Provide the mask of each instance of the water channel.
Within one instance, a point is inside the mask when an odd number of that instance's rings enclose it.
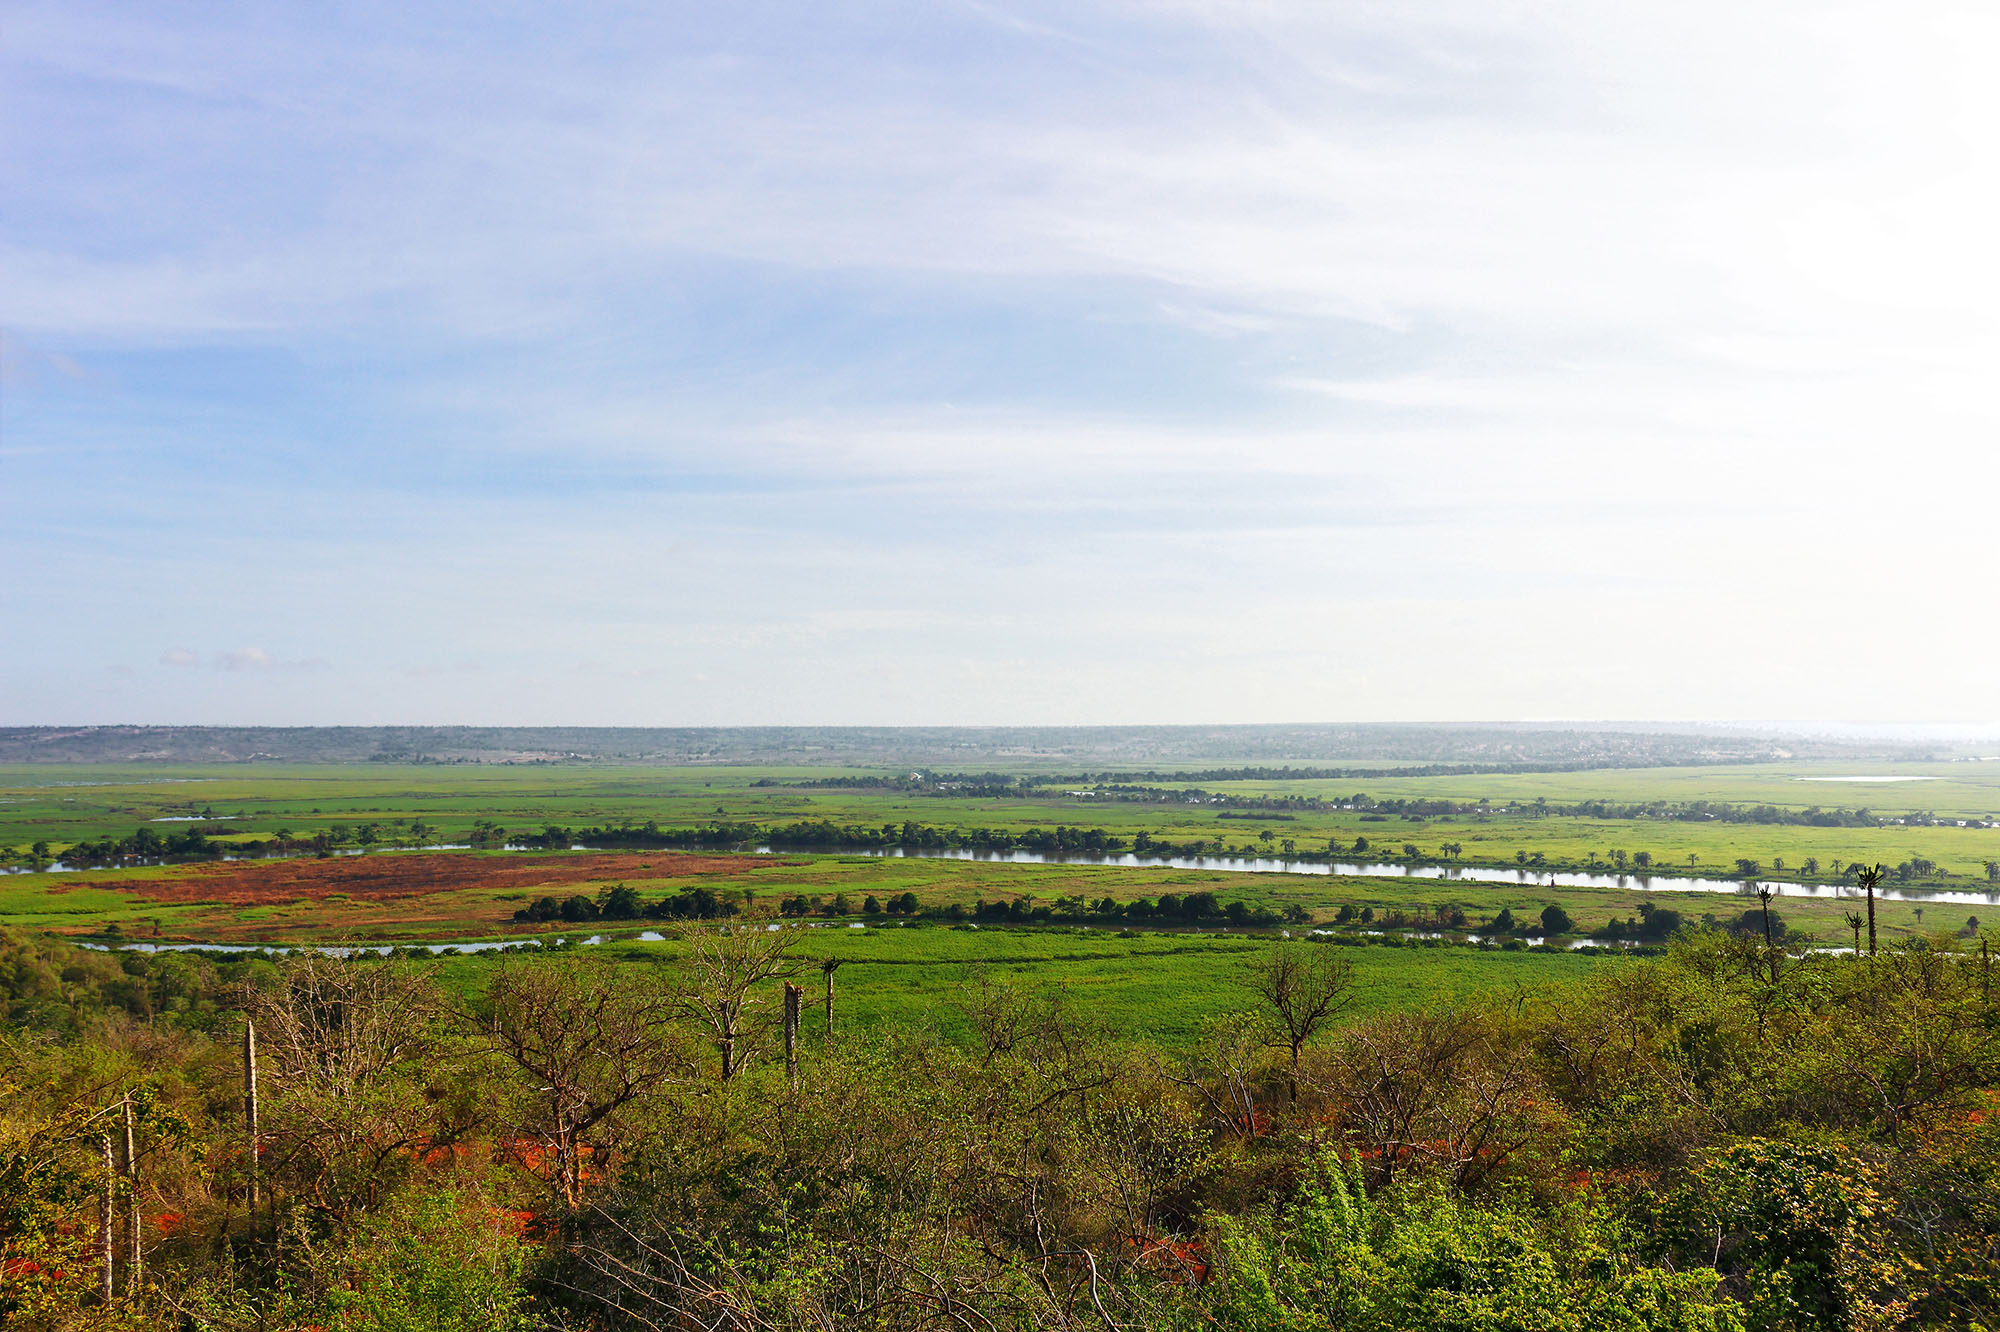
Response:
[[[1214,855],[1160,857],[1123,854],[1056,853],[945,848],[818,848],[782,849],[766,845],[755,848],[756,855],[821,854],[1025,864],[1068,864],[1128,868],[1173,868],[1239,873],[1280,873],[1329,876],[1457,881],[1473,884],[1583,888],[1635,891],[1702,892],[1755,898],[1759,887],[1768,887],[1779,896],[1824,899],[1858,899],[1865,895],[1854,885],[1617,872],[1554,871],[1525,867],[1291,860],[1282,858]],[[1901,883],[1877,888],[1878,898],[1921,903],[2000,905],[2000,883],[1986,890],[1948,889]],[[87,872],[58,862],[45,866],[43,872]],[[570,850],[617,852],[625,848],[596,848],[578,844]],[[463,844],[442,844],[421,850],[463,850]],[[337,856],[361,855],[362,849],[347,848],[332,852]],[[0,873],[32,872],[10,868]]]
[[[1273,873],[1461,881],[1470,883],[1647,891],[1701,892],[1753,897],[1762,885],[1782,896],[1830,899],[1864,897],[1861,889],[1852,885],[1687,877],[1667,874],[1597,873],[1480,866],[1451,866],[1373,862],[1329,862],[1252,857],[1216,856],[1145,857],[1129,854],[1056,853],[898,847],[840,852],[889,858],[947,859],[1020,864],[1080,864],[1130,868],[1159,867],[1246,873]],[[1878,887],[1878,898],[1925,903],[2000,904],[2000,884],[1984,892],[1903,885]],[[770,855],[774,849],[761,846],[758,851]]]

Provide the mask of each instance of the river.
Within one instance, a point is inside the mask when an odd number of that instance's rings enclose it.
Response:
[[[1095,865],[1128,868],[1161,867],[1241,873],[1273,873],[1461,881],[1481,884],[1714,893],[1753,897],[1761,885],[1783,896],[1831,899],[1864,897],[1859,887],[1782,881],[1732,880],[1659,874],[1597,873],[1475,866],[1451,866],[1373,862],[1326,862],[1269,858],[1220,856],[1141,857],[1130,853],[1110,855],[899,847],[840,853],[902,858],[967,860],[997,863]],[[2000,884],[1984,892],[1924,888],[1918,885],[1877,888],[1878,898],[1926,903],[2000,904]],[[761,847],[759,852],[774,853],[771,847]]]

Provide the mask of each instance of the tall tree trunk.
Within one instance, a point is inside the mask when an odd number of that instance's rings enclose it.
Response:
[[[1867,884],[1867,916],[1868,950],[1871,957],[1877,953],[1877,935],[1875,901],[1875,885],[1872,881]]]
[[[717,1004],[720,1031],[721,1079],[725,1082],[729,1081],[736,1073],[735,1052],[737,1033],[737,1018],[728,1001]]]
[[[124,1175],[128,1192],[126,1274],[125,1288],[128,1296],[137,1295],[143,1282],[143,1263],[141,1213],[136,1167],[136,1143],[133,1107],[128,1093],[122,1104],[124,1147]]]
[[[831,1045],[834,1028],[835,991],[834,974],[840,964],[838,960],[829,958],[824,960],[821,965],[824,977],[825,989],[825,1008],[824,1039],[827,1046]]]
[[[114,1229],[114,1198],[116,1179],[111,1136],[107,1133],[101,1136],[102,1158],[104,1181],[99,1203],[100,1239],[100,1290],[103,1302],[110,1305],[114,1295],[114,1266],[115,1252]]]
[[[256,1225],[259,1199],[260,1145],[256,1050],[254,1024],[246,1019],[243,1048],[244,1119],[248,1165],[247,1206],[253,1232]]]
[[[803,989],[787,980],[784,984],[784,1046],[789,1083],[795,1091],[799,1081],[798,1038],[802,1007]]]

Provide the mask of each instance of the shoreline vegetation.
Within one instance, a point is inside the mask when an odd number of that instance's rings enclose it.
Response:
[[[1462,844],[1446,841],[1431,852],[1413,843],[1329,838],[1323,848],[1300,847],[1296,838],[1264,834],[1259,843],[1233,843],[1223,836],[1178,842],[1141,830],[1127,838],[1100,827],[959,828],[906,821],[877,827],[818,820],[779,825],[716,822],[685,828],[661,828],[656,822],[514,831],[483,820],[456,834],[461,843],[426,840],[437,832],[421,821],[387,828],[371,823],[261,839],[193,815],[199,826],[162,833],[143,825],[128,836],[60,845],[38,840],[26,849],[0,845],[0,863],[30,872],[135,867],[403,850],[618,851],[673,850],[742,853],[828,853],[890,850],[1025,853],[1055,857],[1126,856],[1159,861],[1207,857],[1259,859],[1315,866],[1360,860],[1419,869],[1460,869],[1624,875],[1648,879],[1735,877],[1834,887],[1858,884],[1863,862],[1807,858],[1797,865],[1739,857],[1730,866],[1670,865],[1646,851],[1589,852],[1583,859],[1551,859],[1545,852],[1518,851],[1512,859],[1467,857]],[[2000,884],[2000,860],[1986,861],[1979,875],[1960,874],[1918,855],[1886,867],[1888,884],[1948,889],[1961,884]],[[1731,822],[1837,828],[1907,826],[1995,827],[1990,823],[1944,825],[1935,820],[1878,819],[1862,810],[1837,822],[1743,818]],[[1590,812],[1593,805],[1536,817],[1644,817]],[[1339,808],[1369,810],[1380,806],[1346,805]]]

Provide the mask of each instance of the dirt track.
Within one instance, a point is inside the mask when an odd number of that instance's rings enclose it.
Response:
[[[470,887],[530,889],[629,878],[643,881],[713,874],[737,874],[782,862],[776,858],[644,852],[624,854],[482,855],[449,853],[390,854],[204,864],[183,868],[170,877],[125,880],[119,887],[155,901],[239,905],[323,899],[336,893],[359,899],[390,900],[453,892]]]

